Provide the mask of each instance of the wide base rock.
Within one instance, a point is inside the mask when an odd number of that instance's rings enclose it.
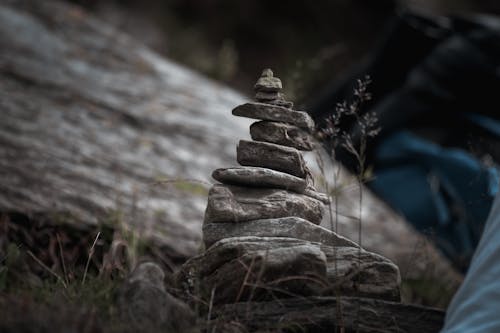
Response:
[[[278,145],[270,143],[252,141],[240,140],[240,141],[237,147],[237,159],[238,163],[244,166],[263,167],[283,172],[305,179],[309,172],[307,168],[304,160],[301,154],[297,149]]]
[[[399,288],[400,278],[398,269],[390,260],[355,247],[333,247],[292,238],[278,237],[249,237],[229,238],[216,242],[202,254],[187,261],[176,277],[177,284],[190,293],[198,291],[203,299],[212,301],[218,304],[249,300],[258,300],[288,297],[299,295],[359,295],[390,300],[399,300]]]
[[[267,121],[260,121],[252,124],[250,127],[250,133],[253,140],[259,141],[263,141],[291,147],[301,150],[310,151],[314,149],[314,145],[310,137],[310,135],[303,130],[295,126],[284,123]]]
[[[323,204],[319,201],[308,196],[277,189],[255,189],[226,185],[216,184],[210,189],[205,217],[205,223],[244,222],[258,219],[277,218],[292,216],[300,217],[312,223],[317,224],[321,223],[323,212]]]
[[[203,237],[205,245],[207,248],[219,240],[226,238],[247,236],[270,237],[286,237],[320,243],[331,246],[336,246],[357,247],[357,244],[325,228],[313,224],[303,219],[296,217],[283,217],[285,218],[267,219],[263,219],[237,223],[212,223],[204,224],[203,229]]]

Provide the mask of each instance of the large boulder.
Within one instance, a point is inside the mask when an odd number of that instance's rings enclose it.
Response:
[[[245,100],[234,91],[159,56],[128,36],[98,20],[78,7],[56,1],[19,0],[0,2],[0,212],[17,213],[73,224],[78,227],[113,221],[139,230],[167,247],[169,256],[185,258],[195,254],[201,240],[201,224],[212,170],[221,165],[233,164],[235,159],[235,141],[245,135],[251,121],[231,116],[231,109]]]

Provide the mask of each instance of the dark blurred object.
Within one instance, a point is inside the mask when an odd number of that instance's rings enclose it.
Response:
[[[373,96],[362,112],[374,112],[378,117],[382,132],[367,150],[367,163],[373,166],[376,177],[368,185],[421,231],[433,233],[437,243],[459,268],[465,269],[481,234],[482,228],[498,186],[498,176],[494,163],[500,162],[500,118],[498,111],[500,104],[497,95],[500,90],[500,22],[497,18],[482,16],[466,17],[427,17],[404,11],[390,25],[384,39],[368,60],[356,69],[349,78],[331,87],[310,106],[317,123],[321,125],[337,104],[350,98],[357,79],[369,74],[373,83],[369,89]],[[359,142],[360,131],[352,117],[340,124],[341,128],[351,134],[355,142]],[[351,170],[357,171],[356,161],[348,153],[339,148],[336,157]]]
[[[261,69],[267,67],[273,68],[282,79],[286,90],[287,97],[299,105],[318,91],[334,77],[344,76],[349,69],[369,52],[386,23],[392,18],[397,7],[414,7],[433,13],[455,13],[480,12],[500,14],[500,2],[493,0],[384,0],[377,1],[363,0],[320,0],[316,1],[294,0],[288,2],[211,0],[70,0],[91,9],[104,19],[166,56],[214,78],[228,83],[251,96],[250,88]]]

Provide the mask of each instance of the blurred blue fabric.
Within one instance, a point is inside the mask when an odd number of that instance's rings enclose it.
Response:
[[[425,233],[432,231],[432,236],[443,252],[454,259],[465,270],[477,244],[494,198],[498,190],[499,179],[497,168],[484,166],[475,157],[463,150],[441,147],[406,131],[398,131],[381,142],[376,151],[375,157],[378,167],[376,178],[370,184],[370,188],[406,217],[417,229]]]
[[[454,297],[448,308],[446,316],[445,323],[442,333],[474,333],[478,332],[485,333],[495,333],[500,332],[500,318],[499,314],[500,306],[500,196],[498,193],[485,226],[484,231],[473,257],[467,274],[462,285]]]

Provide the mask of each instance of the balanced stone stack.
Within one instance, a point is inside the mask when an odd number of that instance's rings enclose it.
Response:
[[[240,105],[232,111],[233,115],[257,119],[250,127],[251,141],[241,140],[237,147],[237,161],[241,166],[214,170],[213,178],[220,181],[210,189],[203,228],[203,235],[206,251],[185,263],[177,276],[178,282],[191,293],[196,293],[208,303],[216,305],[298,296],[351,295],[395,300],[399,300],[399,286],[400,280],[398,268],[387,259],[362,249],[355,243],[319,225],[323,217],[324,205],[328,203],[328,197],[314,188],[311,174],[300,152],[314,149],[310,135],[314,128],[314,122],[307,113],[293,110],[291,102],[286,101],[281,93],[282,82],[267,68],[255,85],[257,102]]]

